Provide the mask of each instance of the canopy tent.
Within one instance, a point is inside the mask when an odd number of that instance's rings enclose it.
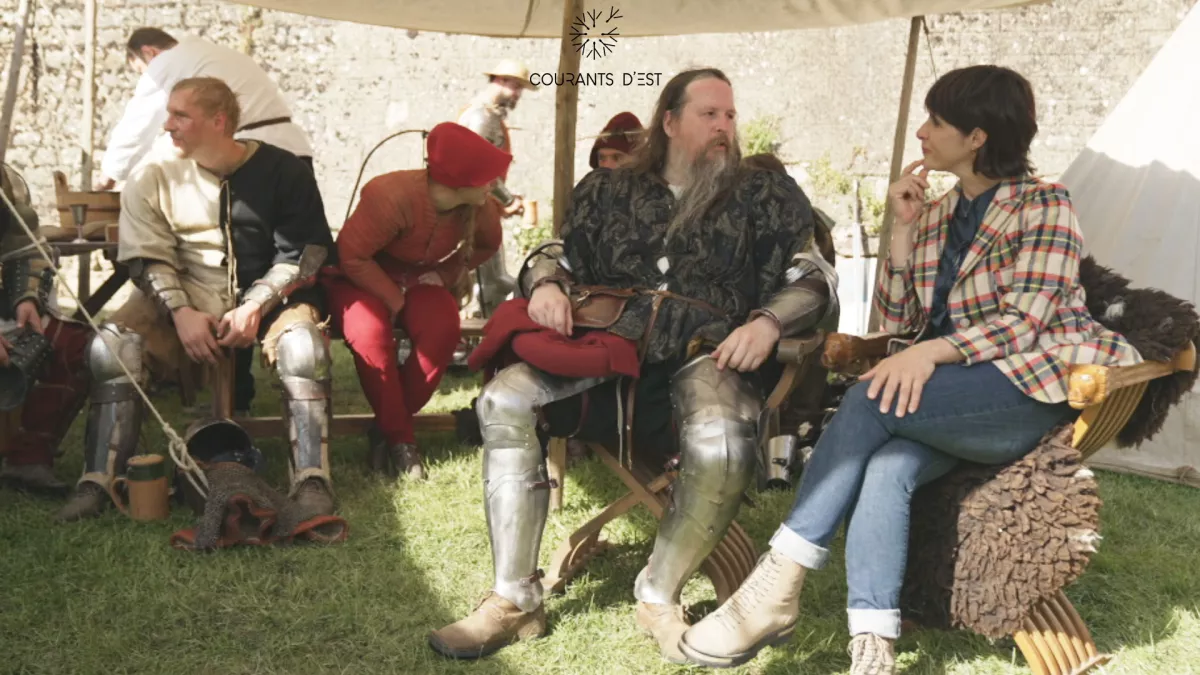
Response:
[[[601,2],[591,1],[572,16],[587,12],[598,12],[595,28],[600,32],[616,27],[622,37],[632,37],[719,33],[762,32],[859,24],[903,17],[987,9],[1032,4],[1027,0],[748,0],[740,3],[721,0],[657,0],[653,2],[623,3],[616,0]],[[410,29],[497,37],[562,38],[565,2],[561,0],[480,0],[476,1],[416,0],[345,0],[336,4],[321,0],[236,0],[238,3],[332,19]],[[615,10],[621,17],[609,21],[610,13]]]
[[[355,0],[332,3],[321,0],[234,0],[234,3],[351,22],[437,32],[501,37],[561,39],[559,72],[579,72],[583,42],[600,40],[608,30],[625,37],[635,37],[713,33],[759,32],[832,27],[912,17],[890,174],[893,181],[899,178],[921,21],[926,14],[989,10],[1044,3],[1050,0],[746,0],[737,4],[720,0],[661,0],[629,6],[591,0]],[[575,125],[579,90],[575,84],[565,82],[556,89],[554,228],[559,229],[574,182]],[[86,190],[91,183],[92,111],[95,93],[94,62],[96,0],[84,0],[86,59],[84,77],[84,119],[81,136],[81,187]],[[20,0],[17,28],[0,122],[0,161],[5,156],[25,33],[31,11],[31,0]],[[881,241],[886,247],[891,207],[885,211]]]
[[[1060,179],[1070,189],[1085,238],[1085,248],[1101,263],[1130,278],[1137,286],[1157,288],[1200,305],[1200,140],[1196,112],[1200,107],[1200,73],[1195,67],[1200,61],[1200,5],[1196,5]],[[1183,482],[1200,487],[1200,393],[1193,390],[1169,416],[1161,433],[1137,449],[1104,448],[1090,462],[1096,466]]]
[[[739,3],[720,0],[665,0],[624,4],[611,0],[604,2],[572,0],[346,0],[335,4],[322,0],[234,0],[240,4],[352,22],[409,29],[497,37],[561,39],[559,72],[579,72],[582,42],[601,39],[606,31],[616,30],[621,37],[635,37],[713,33],[761,32],[851,25],[913,16],[897,131],[896,154],[891,165],[893,180],[898,177],[915,63],[919,21],[922,15],[1003,8],[1042,3],[1048,0],[747,0]],[[560,227],[574,181],[575,126],[579,89],[571,83],[556,86],[555,181],[553,207],[555,232]]]

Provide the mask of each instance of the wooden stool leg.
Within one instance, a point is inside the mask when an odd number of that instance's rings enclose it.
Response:
[[[233,415],[233,395],[235,371],[232,355],[223,349],[218,356],[218,365],[213,368],[212,387],[212,413],[214,417],[221,419],[231,419]]]
[[[752,572],[757,562],[757,557],[753,542],[735,521],[730,526],[725,536],[701,566],[701,571],[712,581],[718,604],[723,604]]]
[[[1015,633],[1014,638],[1034,675],[1081,675],[1109,661],[1112,656],[1105,654],[1099,654],[1088,630],[1082,619],[1061,590],[1037,606],[1025,621],[1024,629]]]
[[[549,444],[547,466],[549,477],[557,485],[551,488],[549,509],[553,512],[561,509],[563,502],[563,493],[567,460],[567,439],[555,437],[550,439]]]
[[[562,592],[570,581],[586,566],[587,562],[608,545],[599,536],[606,525],[639,505],[650,507],[649,499],[669,485],[674,480],[674,474],[667,473],[659,476],[641,489],[642,493],[630,492],[608,506],[601,512],[570,534],[557,549],[543,580],[543,585],[547,592]]]

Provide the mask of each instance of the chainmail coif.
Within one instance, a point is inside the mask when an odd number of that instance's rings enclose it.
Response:
[[[298,505],[270,486],[253,470],[235,461],[212,464],[205,471],[209,485],[209,494],[196,527],[172,535],[171,544],[177,548],[192,550],[210,550],[242,544],[259,545],[286,543],[299,539],[330,543],[343,541],[348,533],[348,524],[339,516],[321,516],[305,520]]]

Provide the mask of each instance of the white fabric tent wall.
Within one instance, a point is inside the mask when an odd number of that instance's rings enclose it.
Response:
[[[1060,180],[1070,189],[1084,235],[1086,252],[1094,255],[1097,261],[1128,277],[1136,286],[1157,288],[1200,305],[1200,130],[1200,69],[1200,5],[1196,5]],[[1112,445],[1095,454],[1091,462],[1094,466],[1200,485],[1200,391],[1194,390],[1170,414],[1161,433],[1137,448],[1119,449]]]

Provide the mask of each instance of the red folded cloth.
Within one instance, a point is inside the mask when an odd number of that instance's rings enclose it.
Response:
[[[602,330],[576,330],[570,338],[534,322],[528,315],[528,299],[518,298],[501,303],[485,326],[483,341],[470,353],[467,366],[473,371],[505,365],[515,357],[543,371],[559,376],[578,378],[619,375],[637,378],[640,371],[636,342]]]

